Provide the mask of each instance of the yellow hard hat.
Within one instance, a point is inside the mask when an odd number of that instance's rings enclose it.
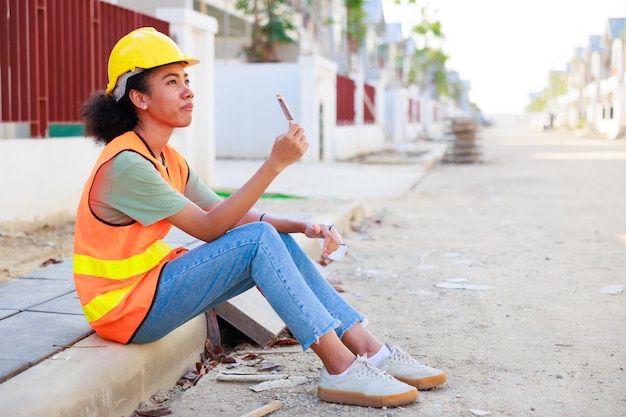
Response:
[[[176,62],[181,62],[186,66],[190,66],[199,63],[199,59],[191,58],[183,53],[173,40],[164,34],[151,27],[145,27],[134,30],[120,39],[113,48],[109,57],[108,66],[108,76],[109,80],[106,91],[107,94],[111,95],[116,86],[119,77],[130,71],[135,71],[137,68],[148,69]]]

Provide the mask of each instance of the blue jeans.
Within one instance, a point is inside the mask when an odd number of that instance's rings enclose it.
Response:
[[[135,334],[131,343],[148,343],[158,340],[182,324],[202,313],[257,285],[267,300],[305,350],[321,336],[334,330],[341,339],[344,333],[358,322],[362,322],[364,317],[345,301],[319,272],[311,260],[290,235],[279,233],[269,223],[255,222],[233,229],[215,241],[201,245],[171,261],[163,268],[156,296],[148,315]]]

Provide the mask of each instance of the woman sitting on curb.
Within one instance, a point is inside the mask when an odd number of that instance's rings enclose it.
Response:
[[[326,401],[376,407],[400,405],[416,401],[419,389],[428,389],[443,384],[447,378],[442,371],[421,365],[401,349],[380,343],[363,325],[364,316],[347,303],[321,275],[289,233],[303,233],[309,238],[324,239],[323,253],[326,257],[340,246],[340,237],[331,226],[252,211],[252,207],[279,173],[302,157],[309,145],[303,130],[297,123],[290,123],[287,132],[276,137],[269,157],[246,183],[228,198],[222,199],[204,184],[169,142],[174,129],[188,126],[192,122],[193,98],[185,68],[200,62],[185,55],[169,37],[151,28],[140,28],[121,38],[111,52],[108,65],[109,82],[106,91],[95,92],[83,106],[87,134],[104,147],[86,184],[78,207],[75,230],[74,273],[77,291],[87,319],[94,330],[103,338],[126,344],[154,342],[191,319],[251,288],[257,286],[305,350],[310,347],[323,362],[318,391],[319,398]],[[191,250],[169,247],[162,240],[173,226],[207,243]]]

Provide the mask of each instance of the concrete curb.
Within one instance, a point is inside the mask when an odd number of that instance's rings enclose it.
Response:
[[[105,340],[94,334],[8,380],[0,385],[0,405],[3,415],[15,417],[74,417],[78,416],[117,417],[131,415],[140,403],[159,391],[171,389],[187,371],[194,369],[206,342],[206,321],[202,314],[157,342],[145,345],[123,345]],[[348,231],[352,220],[360,220],[364,215],[364,209],[358,202],[340,208],[337,212],[316,216],[318,221],[332,220],[338,229]],[[296,240],[313,260],[319,258],[321,251],[318,243],[301,235],[295,235]]]
[[[131,415],[141,402],[160,390],[168,389],[175,385],[176,381],[198,361],[206,339],[206,321],[202,315],[177,329],[165,338],[148,345],[123,345],[105,340],[94,334],[35,366],[19,374],[0,385],[0,400],[3,415],[31,417],[122,416]]]

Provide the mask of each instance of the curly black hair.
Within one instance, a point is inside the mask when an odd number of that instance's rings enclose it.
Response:
[[[146,94],[150,93],[148,80],[151,70],[146,70],[138,74],[130,77],[127,82],[126,91],[123,97],[117,102],[102,89],[91,94],[90,98],[82,104],[82,108],[81,115],[85,121],[85,135],[92,138],[96,144],[105,145],[117,137],[125,133],[134,129],[138,121],[137,110],[128,96],[128,92],[134,89]]]

